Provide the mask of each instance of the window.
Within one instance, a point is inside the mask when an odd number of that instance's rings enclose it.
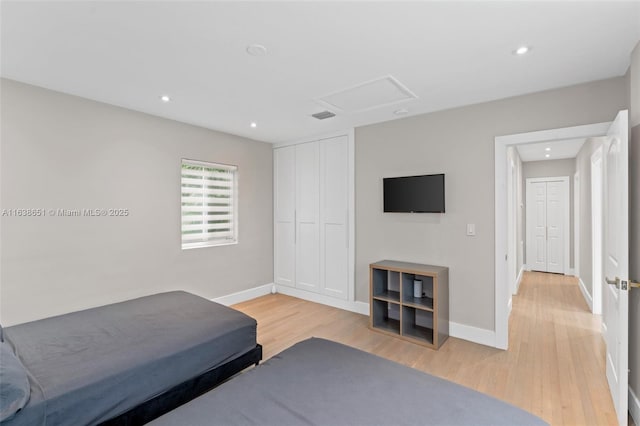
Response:
[[[181,170],[181,221],[182,249],[232,244],[237,242],[237,166],[231,166],[183,159]]]

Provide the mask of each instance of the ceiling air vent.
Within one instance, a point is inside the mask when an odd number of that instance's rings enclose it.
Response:
[[[322,120],[334,117],[337,115],[327,110],[318,113],[312,114],[312,118],[313,117],[319,120]]]

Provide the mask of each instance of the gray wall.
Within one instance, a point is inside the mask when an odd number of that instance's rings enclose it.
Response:
[[[630,278],[640,282],[640,43],[638,43],[632,53],[630,69],[628,73],[630,78],[629,84],[630,120],[631,133],[630,148],[630,203],[630,210],[629,214],[630,222]],[[629,327],[630,343],[629,359],[630,373],[630,385],[636,395],[640,397],[640,289],[635,289],[630,292],[630,305],[629,309],[630,317]],[[636,424],[640,421],[636,418]]]
[[[592,267],[593,263],[592,244],[592,216],[591,195],[592,191],[591,186],[591,155],[603,144],[604,138],[589,138],[582,147],[575,160],[576,169],[579,174],[580,183],[579,198],[580,205],[579,209],[580,213],[580,249],[579,247],[580,270],[576,271],[576,275],[582,280],[586,289],[591,296],[593,296],[593,272]]]
[[[208,130],[6,80],[1,80],[1,103],[2,109],[1,202],[3,208],[128,208],[129,217],[2,217],[1,322],[8,325],[143,295],[176,289],[184,289],[208,298],[212,298],[273,282],[272,199],[272,145]],[[180,233],[180,158],[239,165],[239,243],[235,245],[185,250],[181,250]]]
[[[610,121],[620,109],[624,109],[627,100],[625,79],[621,77],[601,81],[397,120],[356,129],[356,296],[358,301],[368,301],[368,264],[383,259],[393,259],[448,266],[450,270],[450,314],[453,322],[490,330],[494,328],[494,136]],[[382,177],[446,172],[446,214],[382,214]],[[466,236],[466,223],[475,223],[477,235],[473,237]]]
[[[533,161],[523,163],[523,175],[525,182],[525,194],[523,200],[525,216],[525,230],[523,238],[525,242],[525,261],[526,259],[526,179],[530,178],[553,177],[558,177],[565,176],[569,177],[569,185],[570,189],[569,200],[570,209],[569,216],[570,220],[569,257],[569,267],[573,268],[575,264],[574,260],[574,186],[573,177],[575,173],[575,159],[561,159],[557,160]]]

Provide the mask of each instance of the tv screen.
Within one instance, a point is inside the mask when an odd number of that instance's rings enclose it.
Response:
[[[403,177],[383,178],[383,184],[384,212],[439,213],[445,213],[445,197],[444,174],[434,174],[432,175],[427,175]]]

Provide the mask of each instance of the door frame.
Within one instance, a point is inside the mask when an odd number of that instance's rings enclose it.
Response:
[[[512,295],[517,293],[517,274],[518,276],[517,265],[518,261],[517,256],[517,189],[518,183],[516,165],[512,157],[509,161],[509,173],[507,177],[508,187],[507,191],[508,221],[508,278],[510,285],[510,291]]]
[[[595,150],[590,159],[591,181],[591,207],[592,263],[592,313],[598,315],[602,314],[603,268],[603,242],[602,238],[604,230],[604,219],[603,215],[604,211],[603,205],[604,201],[604,159],[603,157],[604,147],[600,146]],[[600,169],[597,177],[595,172],[597,167]],[[595,214],[597,208],[599,214]],[[597,234],[600,237],[596,238]]]
[[[580,270],[580,213],[581,215],[580,202],[581,199],[580,194],[581,188],[579,171],[576,171],[573,177],[574,187],[573,186],[574,202],[574,262],[573,275],[579,278]]]
[[[562,182],[562,185],[565,196],[563,202],[563,213],[562,217],[563,229],[563,247],[562,252],[563,260],[562,265],[563,272],[566,276],[571,274],[570,261],[570,198],[571,198],[569,180],[569,176],[561,176],[557,177],[526,178],[525,185],[525,200],[528,200],[529,183],[550,182]],[[525,232],[527,244],[529,241],[529,225],[528,215],[525,215]],[[530,270],[531,266],[528,261],[525,263]],[[527,211],[529,206],[527,202]],[[528,256],[529,250],[526,250]]]
[[[508,168],[507,147],[530,143],[547,142],[552,143],[559,140],[578,138],[598,137],[606,135],[611,122],[593,124],[500,136],[494,137],[495,150],[494,150],[495,220],[494,226],[495,232],[495,285],[494,289],[495,305],[495,342],[493,346],[500,349],[508,349],[508,324],[509,314],[508,303],[510,298],[507,268],[507,238],[508,234],[507,223],[507,172]]]

